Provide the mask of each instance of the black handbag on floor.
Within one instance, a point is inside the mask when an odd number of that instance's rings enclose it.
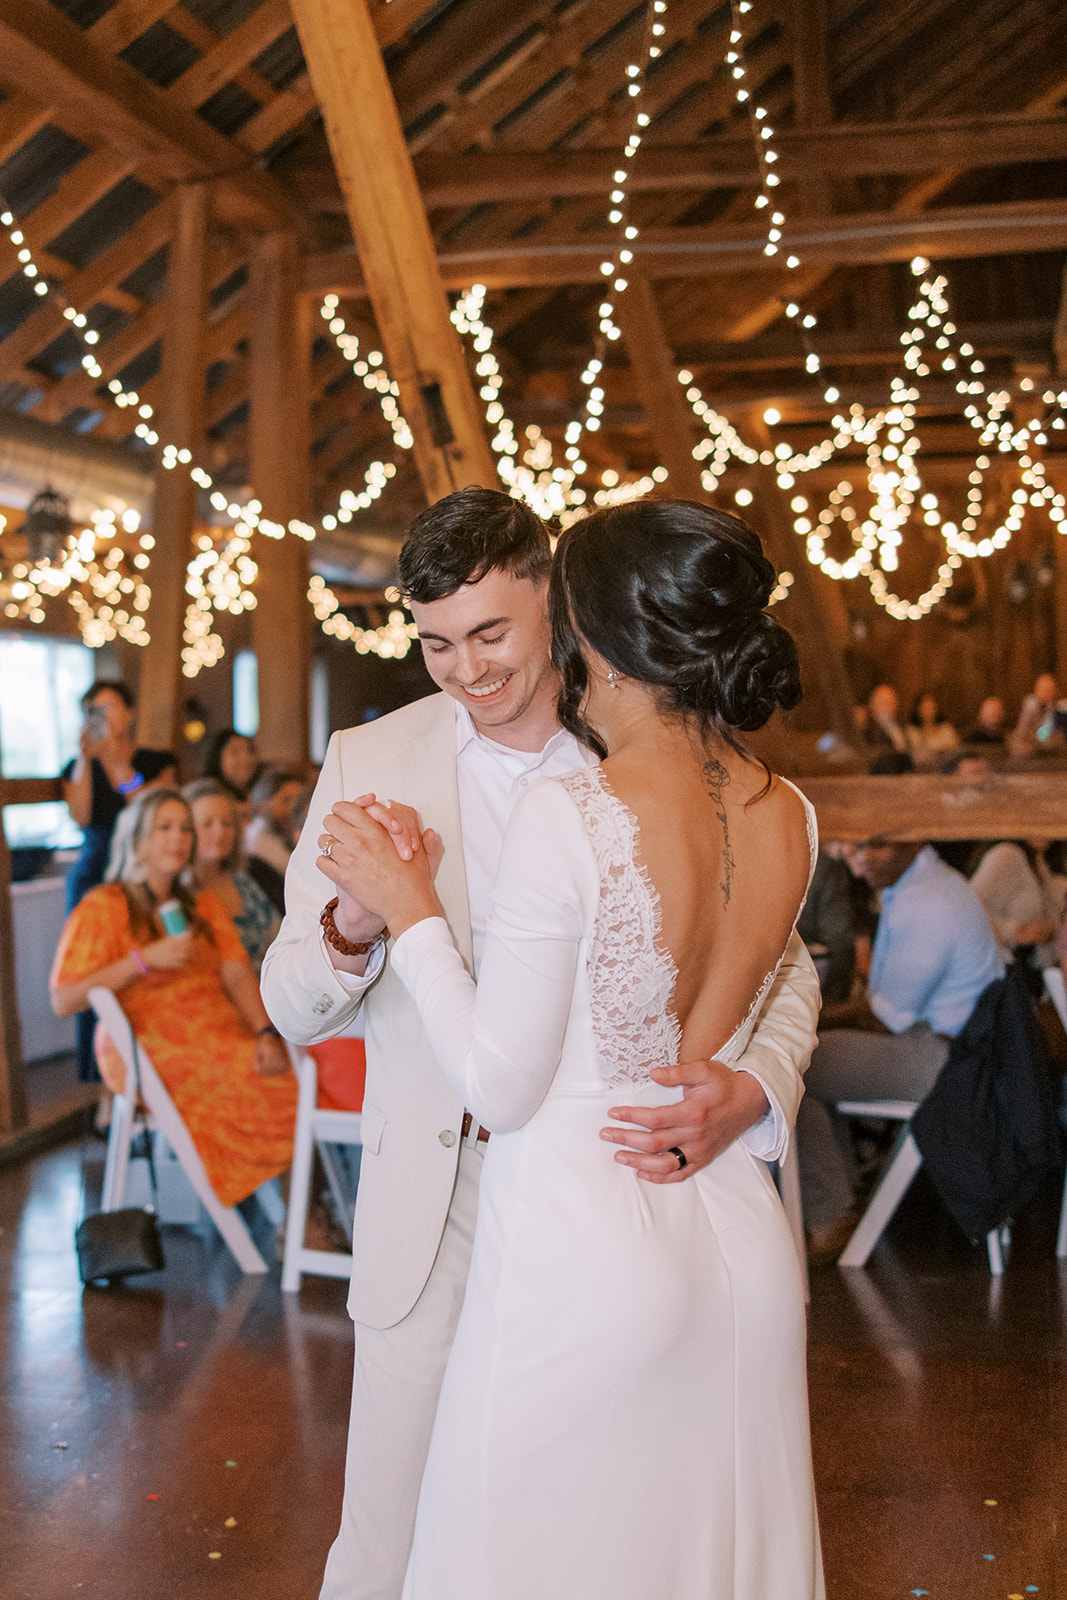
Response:
[[[116,1211],[96,1213],[86,1217],[76,1229],[75,1240],[81,1281],[86,1284],[101,1280],[114,1281],[142,1273],[160,1271],[165,1266],[158,1223],[154,1213],[140,1208],[125,1208]]]
[[[160,1271],[165,1266],[158,1220],[153,1210],[129,1207],[86,1215],[74,1233],[81,1281],[86,1284],[104,1280],[111,1282],[140,1274]],[[137,1153],[147,1157],[153,1195],[158,1192],[150,1129],[142,1126],[143,1149]],[[139,1073],[139,1056],[134,1038],[133,1082],[127,1082],[127,1093],[136,1096]],[[84,1163],[83,1159],[83,1197],[84,1193]]]

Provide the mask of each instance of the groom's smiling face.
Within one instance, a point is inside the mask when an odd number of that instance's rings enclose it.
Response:
[[[476,726],[489,737],[518,748],[541,748],[546,720],[551,733],[558,682],[550,663],[550,632],[547,613],[547,587],[494,568],[480,580],[436,601],[411,603],[427,669],[438,687],[468,709]]]

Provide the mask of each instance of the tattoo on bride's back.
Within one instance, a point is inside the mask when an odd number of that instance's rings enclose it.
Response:
[[[730,775],[724,765],[714,757],[704,763],[703,771],[709,795],[712,800],[723,832],[722,877],[720,883],[724,908],[729,904],[735,862],[730,845],[727,813],[725,804],[724,791],[730,780]]]

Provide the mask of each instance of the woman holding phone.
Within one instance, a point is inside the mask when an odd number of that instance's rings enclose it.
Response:
[[[146,785],[175,781],[177,762],[172,752],[134,746],[135,701],[128,687],[120,681],[96,680],[80,698],[85,718],[79,741],[79,755],[61,771],[65,799],[73,821],[84,831],[80,853],[66,880],[67,912],[104,879],[115,823],[131,797]],[[75,1017],[79,1081],[98,1082],[92,1051],[94,1021],[89,1011]]]
[[[155,789],[141,795],[121,818],[107,882],[86,894],[67,919],[51,977],[52,1006],[60,1016],[83,1010],[94,985],[114,991],[186,1124],[221,1203],[232,1205],[290,1166],[297,1092],[285,1045],[271,1025],[231,916],[214,893],[193,888],[195,833],[189,805],[176,790]],[[104,1080],[116,1093],[124,1090],[125,1070],[105,1031],[97,1029],[96,1050]]]

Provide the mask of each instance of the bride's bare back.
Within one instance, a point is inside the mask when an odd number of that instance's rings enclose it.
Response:
[[[654,745],[606,759],[602,770],[615,795],[638,819],[640,857],[660,898],[663,939],[679,972],[672,1006],[682,1030],[680,1060],[713,1058],[745,1018],[763,982],[781,957],[805,894],[810,870],[810,849],[804,806],[794,789],[775,777],[765,791],[766,770],[720,743],[703,749],[676,727],[664,726]]]

